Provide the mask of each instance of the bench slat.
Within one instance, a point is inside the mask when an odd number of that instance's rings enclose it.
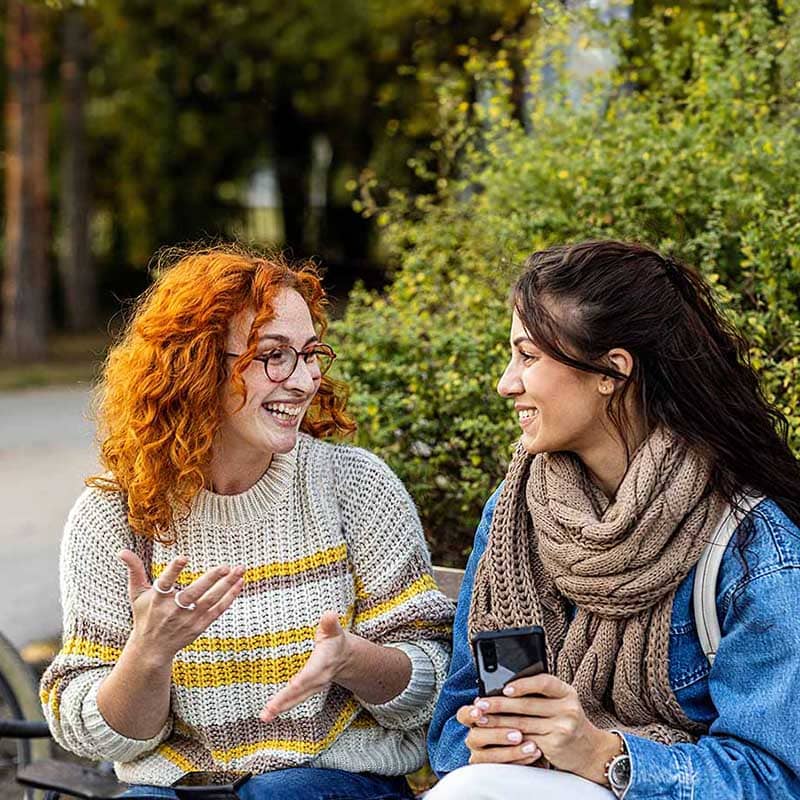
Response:
[[[433,568],[434,576],[438,584],[441,591],[449,598],[456,600],[460,590],[464,575],[464,570],[446,567],[434,566]]]

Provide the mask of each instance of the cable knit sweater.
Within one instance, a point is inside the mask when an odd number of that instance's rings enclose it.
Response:
[[[114,760],[119,778],[130,783],[166,785],[192,770],[244,770],[256,773],[292,766],[305,765],[394,775],[416,770],[425,758],[424,728],[448,669],[452,604],[437,590],[416,509],[401,483],[380,459],[358,448],[325,443],[301,434],[293,453],[276,456],[263,478],[243,494],[223,497],[204,490],[195,499],[188,517],[176,523],[176,544],[168,547],[131,533],[123,495],[87,489],[78,500],[67,520],[61,555],[61,589],[64,618],[64,646],[43,677],[41,689],[43,708],[57,742],[85,758]],[[140,554],[154,579],[178,553],[190,559],[180,581],[184,586],[218,563],[246,564],[243,591],[230,608],[173,660],[170,718],[161,731],[149,741],[129,739],[108,726],[96,704],[97,691],[118,658],[132,627],[126,568],[115,556],[125,546]],[[309,658],[319,617],[328,609],[336,609],[344,626],[363,638],[403,650],[413,663],[410,682],[401,694],[383,705],[367,704],[336,684],[267,724],[257,718],[267,698],[282,688]]]

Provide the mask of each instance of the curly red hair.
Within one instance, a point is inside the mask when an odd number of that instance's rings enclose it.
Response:
[[[244,354],[234,362],[230,378],[236,390],[246,397],[242,374],[257,353],[258,329],[273,317],[273,299],[286,287],[298,292],[308,305],[318,336],[323,337],[327,326],[325,294],[315,265],[311,262],[292,265],[282,255],[261,255],[234,244],[199,249],[163,252],[157,262],[155,282],[136,303],[135,312],[118,343],[110,350],[98,388],[95,409],[101,441],[100,461],[110,474],[89,477],[86,484],[107,491],[121,491],[126,495],[129,523],[136,533],[169,543],[176,512],[186,513],[193,498],[204,487],[214,439],[222,420],[221,390],[229,377],[223,356],[230,318],[247,307],[257,309]],[[315,437],[354,432],[356,425],[345,412],[346,391],[344,386],[325,376],[300,428]]]

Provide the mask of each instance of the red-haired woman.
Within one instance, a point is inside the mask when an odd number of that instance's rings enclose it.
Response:
[[[351,432],[355,426],[344,410],[343,389],[324,375],[335,354],[321,339],[325,332],[324,293],[312,264],[295,268],[278,258],[264,258],[232,246],[180,253],[141,300],[122,340],[111,351],[100,387],[98,411],[105,474],[91,479],[69,516],[61,551],[64,646],[42,680],[42,700],[55,738],[66,748],[88,758],[114,760],[119,778],[132,784],[130,796],[175,797],[170,785],[190,772],[250,772],[255,776],[238,789],[240,798],[302,797],[397,798],[410,796],[403,776],[424,760],[424,730],[447,669],[451,605],[436,589],[421,527],[413,503],[398,479],[379,459],[358,448],[322,442],[326,434]]]

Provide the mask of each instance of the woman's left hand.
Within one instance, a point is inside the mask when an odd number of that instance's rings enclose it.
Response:
[[[534,741],[544,755],[553,766],[601,784],[605,783],[604,769],[607,761],[620,752],[619,736],[594,726],[586,716],[576,691],[572,686],[549,674],[541,674],[511,682],[504,690],[504,695],[477,699],[470,713],[472,724],[479,728],[513,728]]]
[[[288,684],[269,700],[259,716],[262,721],[269,722],[282,713],[289,710],[313,695],[326,689],[349,664],[351,650],[348,635],[341,626],[337,613],[330,611],[323,614],[316,632],[314,648],[308,660],[301,670],[290,680]]]

